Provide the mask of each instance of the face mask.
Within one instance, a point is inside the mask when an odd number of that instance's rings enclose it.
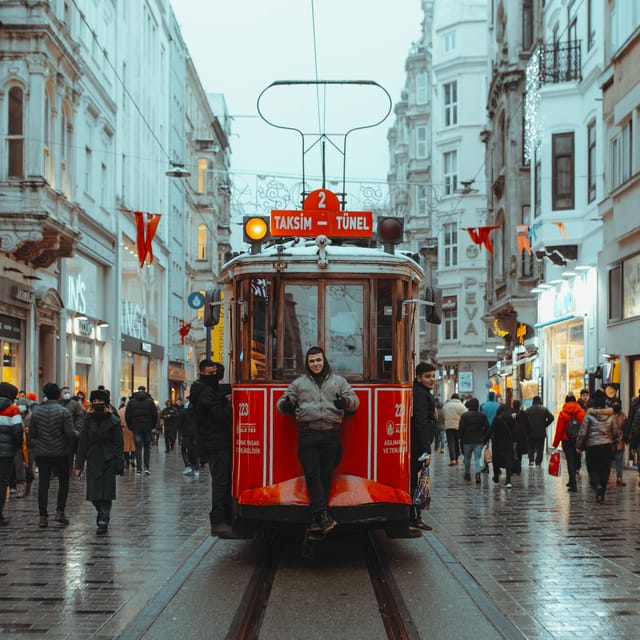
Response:
[[[65,400],[69,400],[71,399],[71,395],[70,393],[66,393],[61,397]]]
[[[94,413],[104,413],[105,409],[105,404],[103,403],[96,403],[92,405]]]

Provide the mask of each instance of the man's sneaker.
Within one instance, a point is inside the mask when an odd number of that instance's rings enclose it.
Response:
[[[200,471],[199,469],[195,469],[194,471],[194,475],[195,477],[199,477],[200,475]]]
[[[408,525],[412,528],[419,529],[425,531],[431,531],[432,527],[428,525],[423,521],[419,515],[417,517],[410,520]]]
[[[189,466],[188,466],[183,469],[183,475],[188,475],[192,473],[193,471],[193,469]]]
[[[136,472],[137,477],[142,475],[142,470],[138,468]]]
[[[509,488],[508,489],[512,488],[512,485],[509,481],[507,484],[506,482],[505,488]]]
[[[150,475],[150,469],[146,468],[144,470],[145,475]]]
[[[319,521],[323,534],[326,535],[332,531],[337,525],[336,520],[328,513],[327,509],[323,509],[319,517]]]

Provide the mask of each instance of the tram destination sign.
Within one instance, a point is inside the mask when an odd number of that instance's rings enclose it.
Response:
[[[371,211],[349,212],[318,210],[272,210],[270,220],[270,232],[272,237],[315,237],[321,235],[336,238],[371,238],[373,234],[373,216]]]
[[[316,237],[320,235],[335,238],[371,238],[373,234],[373,217],[371,211],[357,212],[340,211],[340,202],[336,194],[326,189],[319,189],[310,192],[303,201],[303,210],[272,210],[270,220],[270,231],[271,237]]]

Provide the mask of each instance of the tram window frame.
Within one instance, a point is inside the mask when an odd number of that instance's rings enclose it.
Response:
[[[407,279],[395,277],[354,277],[345,281],[344,276],[332,278],[283,277],[278,276],[248,277],[239,279],[235,292],[238,299],[244,302],[242,314],[237,323],[235,352],[240,354],[237,368],[238,380],[249,382],[288,382],[304,372],[296,366],[296,371],[284,369],[286,318],[286,288],[292,286],[314,287],[317,292],[316,326],[317,336],[316,344],[325,348],[330,331],[330,320],[327,316],[327,287],[337,285],[360,285],[363,293],[361,321],[363,346],[362,371],[354,374],[335,370],[352,382],[372,381],[370,382],[405,383],[412,379],[415,346],[412,341],[411,322],[415,322],[415,318],[403,318],[400,309],[402,301],[413,297],[412,292],[413,284]],[[257,279],[264,280],[270,290],[264,312],[264,329],[266,337],[264,347],[264,366],[259,376],[254,361],[252,346],[256,318],[254,292],[251,284]],[[387,344],[380,350],[380,335],[379,313],[388,313]],[[385,288],[388,292],[380,308],[380,294]],[[333,365],[330,350],[325,349],[329,362]]]

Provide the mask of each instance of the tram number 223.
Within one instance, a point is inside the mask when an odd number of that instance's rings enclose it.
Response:
[[[405,413],[405,405],[401,403],[396,403],[395,406],[395,417],[399,418],[404,417]]]
[[[248,417],[249,415],[249,403],[247,402],[240,402],[238,406],[239,417]]]

